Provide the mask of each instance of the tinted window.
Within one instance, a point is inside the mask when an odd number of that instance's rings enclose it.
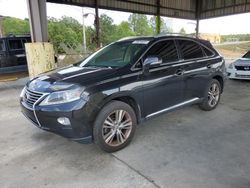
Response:
[[[163,63],[170,62],[178,60],[178,55],[177,50],[175,44],[173,40],[165,40],[167,41],[162,41],[157,43],[152,47],[150,49],[147,53],[146,57],[151,56],[157,56],[163,59]]]
[[[250,51],[246,53],[243,57],[244,58],[250,58]]]
[[[3,40],[0,40],[0,51],[4,51],[4,45]]]
[[[192,41],[186,40],[179,40],[179,43],[180,49],[182,53],[183,59],[190,59],[199,58],[204,56],[201,48],[198,44]]]
[[[213,52],[205,47],[203,47],[203,49],[206,55],[208,56],[212,56],[213,54]]]
[[[11,39],[13,40],[9,40],[9,46],[10,50],[23,49],[22,41],[17,39]]]
[[[142,41],[126,41],[122,42],[117,42],[105,47],[99,51],[93,54],[86,59],[81,63],[81,66],[89,66],[108,67],[122,67],[132,62],[132,61],[141,51],[148,41],[147,40],[144,44]]]

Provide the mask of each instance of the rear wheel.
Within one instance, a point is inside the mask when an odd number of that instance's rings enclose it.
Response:
[[[204,99],[200,105],[200,107],[202,110],[209,111],[215,109],[218,104],[220,100],[221,92],[221,86],[218,80],[214,79],[212,79],[207,89],[205,94]]]
[[[136,127],[136,116],[133,109],[127,104],[123,102],[117,101],[112,101],[103,108],[98,115],[94,124],[94,131],[93,131],[95,143],[103,150],[109,152],[114,152],[119,150],[125,147],[129,144],[133,137]]]

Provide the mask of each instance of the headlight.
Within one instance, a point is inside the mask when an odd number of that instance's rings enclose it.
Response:
[[[230,64],[229,64],[228,68],[231,69],[235,68],[234,67],[234,64],[232,63]]]
[[[41,106],[48,105],[58,104],[70,102],[77,100],[81,98],[82,90],[83,89],[75,89],[73,90],[69,90],[54,92],[48,95],[40,104]]]
[[[20,94],[20,98],[23,98],[25,93],[26,87],[24,87],[21,92]]]

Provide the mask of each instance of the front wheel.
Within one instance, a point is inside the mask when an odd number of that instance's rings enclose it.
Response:
[[[221,92],[221,86],[219,81],[215,79],[212,79],[208,86],[208,87],[205,94],[204,99],[200,105],[200,107],[202,110],[209,111],[215,109],[218,104],[220,100]]]
[[[104,106],[98,115],[94,124],[94,128],[93,133],[95,143],[103,150],[109,152],[114,152],[119,150],[125,147],[129,144],[133,137],[136,127],[136,116],[133,109],[127,104],[123,102],[117,101],[113,101]]]

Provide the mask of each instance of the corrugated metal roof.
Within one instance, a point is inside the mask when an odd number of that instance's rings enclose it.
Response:
[[[102,0],[98,0],[98,7],[102,9],[106,9],[113,10],[128,12],[147,14],[152,15],[156,15],[157,13],[157,0]],[[195,19],[195,4],[196,0],[159,0],[160,6],[160,15],[164,16],[191,19]],[[96,0],[47,0],[47,2],[74,5],[90,7],[95,7],[95,4]]]
[[[200,17],[202,19],[210,18],[214,17],[223,16],[241,13],[250,12],[250,0],[202,0],[202,5]]]
[[[190,19],[194,19],[198,18],[203,19],[234,14],[241,13],[250,12],[250,0],[145,0],[97,0],[99,1],[93,0],[46,0],[48,2],[73,5],[91,7],[95,7],[98,1],[98,7],[102,9],[114,10],[121,11],[154,15],[159,11],[160,15],[163,16],[181,18]],[[157,6],[159,3],[159,7]]]

